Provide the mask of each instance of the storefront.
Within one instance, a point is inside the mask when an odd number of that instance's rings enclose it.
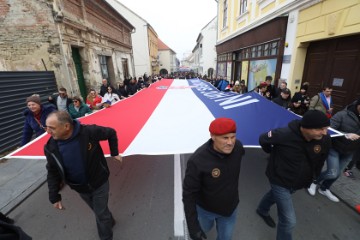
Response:
[[[273,84],[277,85],[279,76],[280,76],[284,50],[284,46],[287,24],[287,17],[278,17],[260,26],[250,30],[231,39],[217,45],[217,77],[223,77],[229,80],[240,80],[244,79],[247,83],[249,91],[254,88],[261,82],[264,81],[266,76],[271,75],[275,80]]]

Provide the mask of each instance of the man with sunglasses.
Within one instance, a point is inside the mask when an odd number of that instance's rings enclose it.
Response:
[[[72,99],[68,97],[67,92],[67,91],[64,87],[60,87],[62,88],[59,88],[58,94],[54,94],[54,95],[48,97],[48,101],[56,106],[57,110],[63,110],[68,111],[69,107],[69,106],[72,102]]]

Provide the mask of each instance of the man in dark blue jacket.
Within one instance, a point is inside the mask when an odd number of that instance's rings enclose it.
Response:
[[[259,136],[259,141],[262,148],[265,152],[270,153],[270,156],[266,171],[266,174],[270,182],[271,188],[263,197],[260,202],[256,211],[263,219],[268,226],[275,228],[276,224],[269,214],[270,208],[275,204],[277,205],[278,215],[277,240],[292,240],[292,232],[296,224],[296,218],[292,200],[292,194],[297,190],[308,187],[311,183],[314,177],[318,177],[331,146],[331,140],[327,132],[330,122],[324,113],[316,110],[312,110],[307,112],[301,120],[294,120],[289,123],[288,127],[275,129],[263,134]]]
[[[116,223],[108,207],[109,187],[109,171],[104,154],[100,145],[100,141],[104,140],[108,140],[111,154],[113,158],[121,162],[122,160],[118,152],[118,141],[115,129],[93,125],[82,125],[76,120],[72,120],[71,116],[65,111],[57,111],[50,114],[46,121],[47,131],[51,136],[44,149],[47,160],[47,166],[48,173],[47,177],[49,192],[49,199],[55,208],[60,209],[64,209],[59,192],[64,183],[68,184],[71,188],[79,193],[81,197],[95,213],[98,233],[101,240],[108,240],[113,239],[112,227]]]

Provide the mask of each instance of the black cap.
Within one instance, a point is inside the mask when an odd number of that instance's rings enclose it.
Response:
[[[291,92],[288,88],[285,88],[280,91],[285,94],[289,94],[290,96]]]
[[[355,102],[356,107],[358,105],[360,105],[360,98],[356,100],[358,101]]]
[[[330,125],[330,121],[328,117],[322,112],[317,110],[308,110],[304,115],[300,123],[300,124],[303,128],[312,129],[316,129],[320,128],[329,127]]]

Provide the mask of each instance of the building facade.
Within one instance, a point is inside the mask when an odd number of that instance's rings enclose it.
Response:
[[[195,72],[200,74],[205,75],[211,78],[215,77],[216,61],[216,50],[215,46],[216,44],[217,22],[217,18],[216,17],[210,21],[206,26],[202,28],[200,33],[197,39],[197,43],[192,52],[194,56],[194,61],[191,67]]]
[[[159,64],[158,45],[158,36],[154,29],[149,25],[148,24],[148,29],[149,43],[148,41],[149,47],[149,52],[150,60],[151,70],[150,74],[153,75],[159,74]]]
[[[360,0],[339,1],[335,0],[304,0],[300,1],[292,0],[218,0],[218,9],[217,74],[232,80],[245,79],[250,90],[263,81],[268,74],[273,76],[275,85],[279,84],[279,79],[286,81],[293,92],[298,91],[303,82],[310,82],[309,94],[314,95],[325,86],[333,87],[333,97],[335,109],[338,110],[351,102],[360,95],[360,46],[359,42],[360,18],[357,13],[360,8]]]
[[[114,0],[105,0],[110,4],[135,27],[135,31],[132,34],[132,41],[134,61],[134,66],[135,68],[133,74],[134,77],[139,77],[144,75],[145,72],[148,75],[153,72],[151,56],[150,55],[150,47],[157,44],[157,35],[154,29],[150,25],[147,21],[125,6],[118,1]]]
[[[111,7],[107,2],[99,0],[0,0],[0,71],[37,71],[41,70],[54,71],[58,87],[66,87],[70,95],[80,95],[85,98],[89,88],[99,89],[103,77],[113,84],[129,76],[133,68],[131,34],[134,28],[128,21]]]
[[[177,65],[176,56],[176,52],[175,52],[159,39],[158,40],[158,47],[159,65],[159,69],[160,67],[159,73],[161,76],[165,76],[168,74],[170,74],[177,71]]]

